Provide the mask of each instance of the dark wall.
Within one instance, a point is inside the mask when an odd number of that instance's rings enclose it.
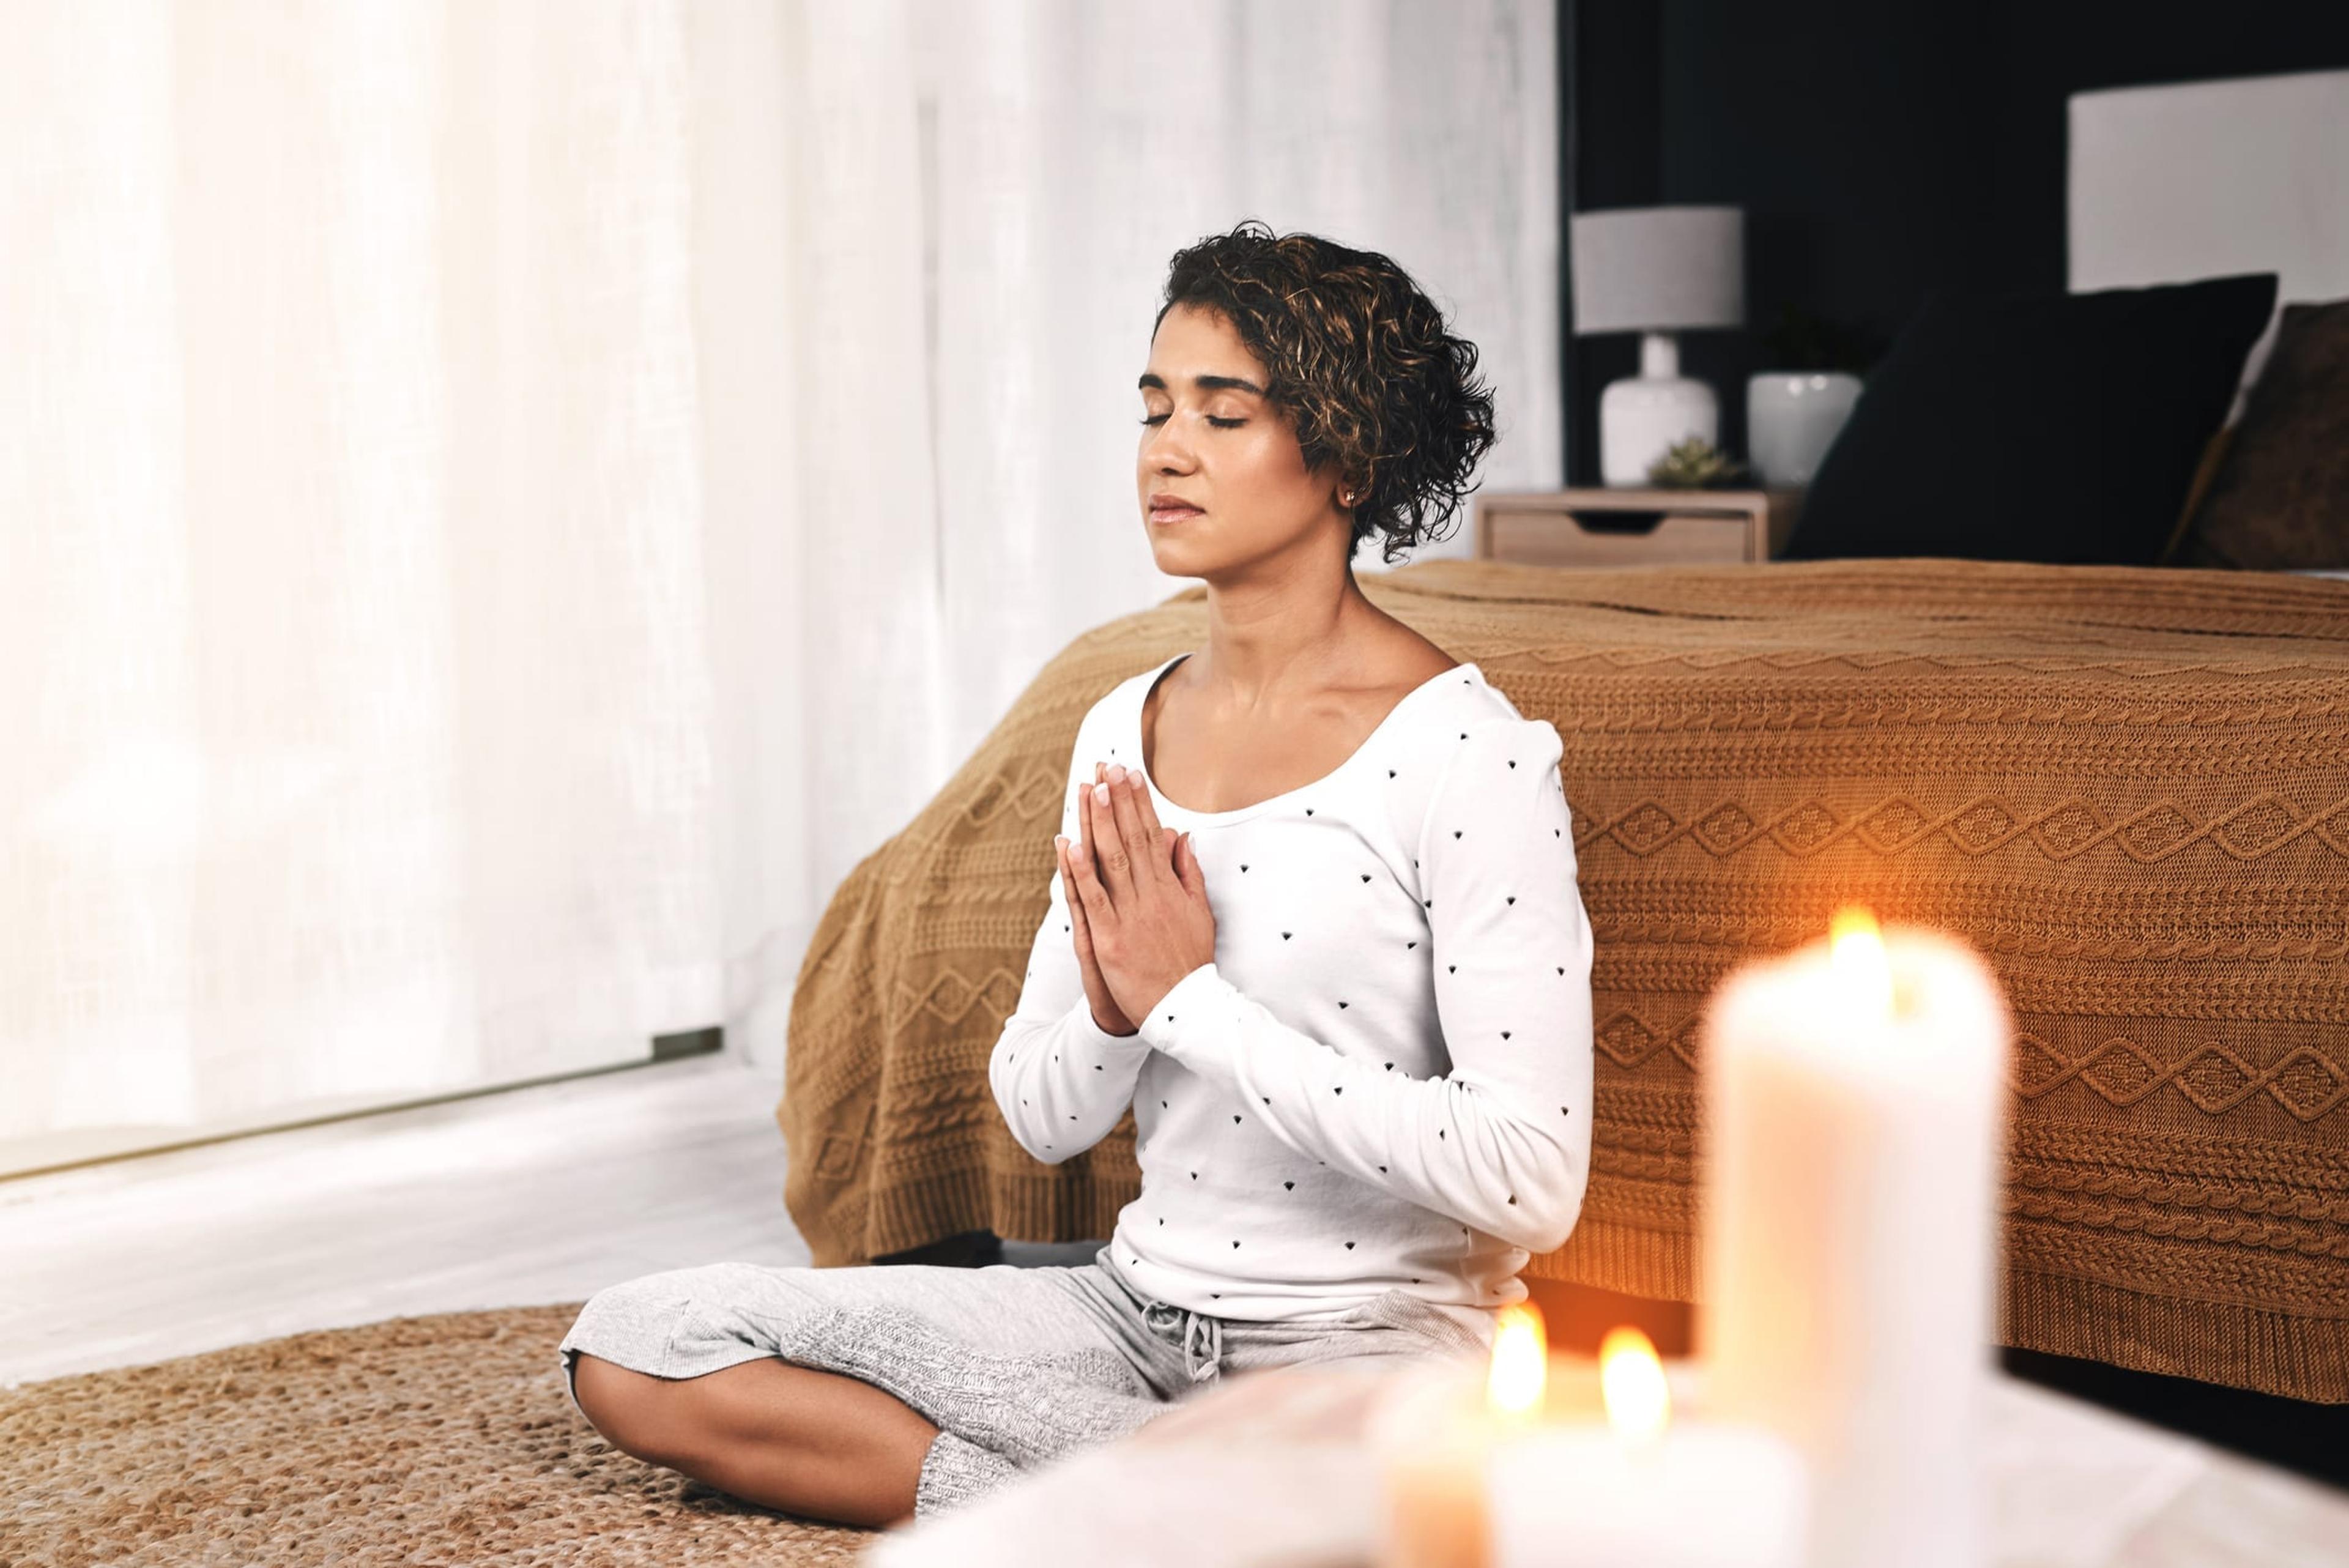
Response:
[[[1786,306],[1845,331],[1842,358],[1859,369],[1879,354],[1928,289],[1963,288],[2060,291],[2064,287],[2065,96],[2098,88],[2349,67],[2349,4],[2301,0],[1560,0],[1561,64],[1568,77],[1561,175],[1570,211],[1657,203],[1734,203],[1745,208],[1747,328],[1684,336],[1682,364],[1721,396],[1723,444],[1744,457],[1744,381],[1752,371],[1785,363],[1790,349],[1768,336]],[[1637,371],[1637,337],[1617,334],[1568,341],[1568,467],[1571,483],[1598,483],[1597,401],[1605,382]]]

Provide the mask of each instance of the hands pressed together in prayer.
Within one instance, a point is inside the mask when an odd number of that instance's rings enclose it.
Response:
[[[1147,790],[1129,770],[1096,763],[1096,784],[1078,788],[1081,842],[1055,836],[1074,947],[1095,1022],[1106,1033],[1133,1034],[1139,1020],[1183,978],[1214,958],[1216,925],[1189,836],[1160,825]]]

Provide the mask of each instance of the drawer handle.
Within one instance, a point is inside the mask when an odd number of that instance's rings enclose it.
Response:
[[[1668,514],[1665,511],[1614,511],[1570,514],[1577,525],[1588,533],[1603,534],[1642,535],[1653,532]]]

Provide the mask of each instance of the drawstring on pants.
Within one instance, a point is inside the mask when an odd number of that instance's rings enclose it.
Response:
[[[1145,1306],[1145,1322],[1154,1334],[1172,1338],[1171,1332],[1180,1325],[1186,1374],[1195,1385],[1219,1377],[1222,1349],[1221,1319],[1209,1314],[1181,1308],[1170,1303],[1153,1301]]]

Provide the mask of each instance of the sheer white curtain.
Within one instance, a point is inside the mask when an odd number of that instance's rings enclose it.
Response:
[[[572,0],[473,5],[7,0],[0,5],[0,1169],[97,1148],[643,1058],[654,1035],[723,1023],[730,1047],[773,1069],[807,937],[838,880],[926,802],[1046,658],[1076,633],[1184,587],[1153,570],[1133,493],[1137,375],[1171,252],[1249,215],[1393,254],[1483,348],[1504,435],[1483,471],[1488,489],[1558,483],[1557,118],[1552,0],[1164,5],[889,0]]]

